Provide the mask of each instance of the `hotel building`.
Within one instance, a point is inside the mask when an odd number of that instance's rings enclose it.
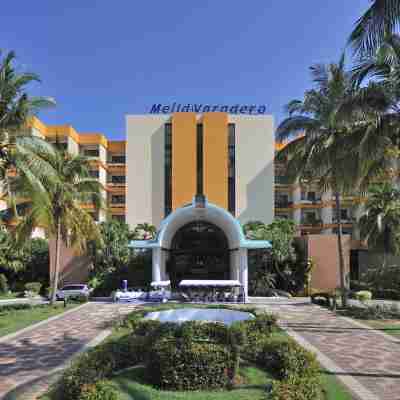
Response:
[[[133,229],[139,223],[153,223],[159,230],[156,240],[145,243],[136,242],[135,247],[147,247],[153,250],[153,280],[163,280],[168,278],[167,268],[168,260],[174,259],[175,265],[193,265],[184,278],[221,279],[239,279],[247,291],[247,249],[265,248],[265,244],[245,240],[240,224],[255,220],[270,224],[276,217],[294,219],[299,235],[311,235],[314,249],[321,250],[321,235],[334,233],[336,228],[334,206],[331,193],[319,193],[316,187],[289,182],[284,165],[274,163],[275,151],[280,148],[275,144],[273,118],[268,115],[229,114],[222,112],[180,112],[171,114],[126,115],[126,141],[109,140],[103,133],[78,132],[70,125],[46,125],[35,117],[30,121],[25,133],[43,138],[52,143],[56,142],[73,154],[83,154],[92,158],[90,173],[101,182],[108,210],[98,213],[91,204],[83,204],[97,222],[111,218],[123,220]],[[314,257],[325,258],[315,287],[336,287],[338,282],[337,253],[327,260],[326,251]],[[343,198],[345,206],[341,215],[345,233],[351,233],[358,199]],[[327,235],[325,242],[332,251],[336,251],[334,237]],[[327,284],[326,270],[332,277]],[[309,249],[309,256],[315,254]]]
[[[242,223],[252,220],[260,220],[268,224],[275,218],[287,218],[295,221],[299,235],[334,233],[337,227],[334,203],[331,193],[320,193],[314,185],[299,185],[288,181],[285,165],[274,163],[274,152],[282,146],[275,143],[272,115],[237,115],[215,112],[200,114],[187,112],[168,115],[126,115],[126,140],[110,140],[102,133],[77,132],[71,125],[46,125],[35,117],[31,120],[25,133],[35,135],[62,146],[73,154],[83,154],[93,159],[90,173],[102,183],[108,210],[96,214],[91,204],[81,205],[89,210],[97,221],[103,221],[108,217],[125,221],[133,228],[139,223],[147,222],[159,227],[161,222],[171,211],[191,202],[195,194],[201,192],[205,194],[209,201],[227,210]],[[341,214],[344,233],[352,234],[353,223],[358,217],[360,199],[351,197],[342,198],[343,206]]]

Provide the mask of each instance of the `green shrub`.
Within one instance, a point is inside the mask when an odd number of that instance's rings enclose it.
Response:
[[[4,294],[8,293],[8,289],[9,290],[7,277],[3,274],[0,274],[0,294]]]
[[[63,373],[55,389],[58,399],[67,400],[79,400],[83,390],[88,385],[92,385],[109,377],[116,368],[117,363],[113,354],[109,351],[109,347],[105,346],[100,346],[83,354],[67,369]]]
[[[67,369],[63,373],[55,388],[57,399],[68,400],[76,400],[81,399],[82,392],[86,390],[85,388],[90,388],[88,396],[97,396],[97,390],[93,389],[94,385],[98,382],[110,377],[113,372],[122,369],[133,366],[140,362],[143,362],[146,356],[146,343],[143,337],[130,334],[112,341],[102,344],[82,355]],[[99,399],[102,397],[83,397],[86,399]],[[101,382],[99,391],[103,390],[104,385]],[[107,398],[113,399],[113,397],[104,397]]]
[[[301,378],[297,377],[291,380],[287,381],[274,381],[272,386],[272,390],[268,397],[269,400],[318,400],[323,398],[321,394],[320,381],[317,376],[313,377]]]
[[[152,383],[162,389],[177,390],[194,390],[213,389],[226,387],[231,381],[231,375],[234,368],[234,360],[230,349],[226,346],[209,342],[187,342],[174,339],[158,341],[150,351],[147,367],[147,373]]]
[[[243,321],[233,324],[231,328],[240,330],[243,337],[241,341],[241,356],[250,361],[256,361],[264,343],[270,339],[272,332],[276,329],[277,317],[273,314],[262,313],[257,315],[255,319]]]
[[[80,395],[79,400],[119,400],[118,392],[115,387],[111,382],[105,380],[101,380],[93,384],[84,385]]]
[[[258,362],[277,378],[283,380],[290,380],[297,377],[304,378],[317,376],[319,372],[319,365],[314,354],[304,349],[294,341],[290,339],[276,339],[274,338],[264,343],[262,350],[259,355]]]
[[[39,282],[30,282],[25,284],[25,290],[34,294],[39,294],[42,284]]]
[[[367,301],[372,300],[372,294],[370,291],[364,290],[362,290],[355,293],[355,298],[363,303]]]

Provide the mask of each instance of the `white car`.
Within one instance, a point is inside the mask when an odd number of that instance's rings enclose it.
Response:
[[[62,300],[69,297],[82,296],[89,297],[91,290],[86,284],[71,284],[65,286],[58,290],[57,291],[56,295],[57,299]]]

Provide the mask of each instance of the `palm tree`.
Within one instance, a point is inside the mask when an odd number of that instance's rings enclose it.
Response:
[[[365,205],[365,212],[359,221],[361,235],[362,239],[367,241],[368,247],[383,251],[383,260],[381,268],[382,270],[386,267],[388,254],[399,254],[400,250],[400,190],[387,183],[372,186],[369,191],[370,195]]]
[[[371,54],[381,45],[388,34],[394,33],[400,27],[400,2],[397,0],[373,0],[372,4],[359,20],[357,21],[354,29],[349,38],[349,42],[357,53],[365,54],[367,53]]]
[[[15,197],[12,188],[13,177],[15,173],[22,174],[34,185],[40,188],[42,179],[50,179],[51,171],[50,166],[36,154],[49,146],[46,142],[38,138],[22,136],[21,132],[29,116],[41,109],[55,104],[53,99],[38,97],[29,97],[25,90],[29,83],[40,80],[37,75],[30,73],[16,73],[14,66],[15,56],[14,52],[8,52],[0,62],[0,186],[1,192],[0,199],[9,201],[16,215]]]
[[[56,243],[55,266],[52,285],[52,304],[56,299],[56,293],[59,279],[61,242],[65,243],[67,247],[72,247],[79,252],[84,252],[87,248],[89,241],[100,241],[101,237],[98,227],[90,214],[82,208],[82,203],[92,203],[96,209],[100,209],[103,203],[101,191],[103,187],[96,179],[92,179],[89,174],[89,159],[80,155],[75,156],[65,152],[58,151],[54,149],[40,155],[53,167],[57,178],[46,182],[45,191],[37,191],[25,180],[20,186],[19,194],[31,199],[31,205],[24,218],[17,228],[17,238],[21,241],[30,236],[34,228],[39,226],[45,229],[49,237],[54,237]]]
[[[355,187],[359,187],[368,177],[373,166],[361,158],[358,150],[365,132],[375,123],[378,113],[387,109],[388,100],[379,86],[372,84],[365,88],[355,87],[351,81],[351,74],[345,70],[344,55],[338,64],[322,65],[315,65],[310,68],[315,88],[306,92],[303,100],[293,100],[286,106],[289,116],[277,127],[277,140],[282,143],[289,142],[277,155],[277,160],[287,161],[287,168],[290,178],[306,182],[315,181],[323,192],[332,190],[335,201],[337,225],[337,240],[339,259],[341,289],[343,307],[347,304],[346,289],[346,283],[342,242],[341,205],[341,195],[353,192]]]
[[[399,175],[400,167],[399,163],[400,155],[400,36],[396,34],[392,34],[385,37],[384,41],[373,55],[366,56],[360,60],[353,70],[353,81],[355,85],[359,87],[372,79],[377,83],[385,93],[389,102],[388,106],[384,113],[380,114],[374,126],[371,126],[369,130],[364,133],[362,150],[365,158],[373,161],[376,165],[380,165],[380,175],[383,176],[389,171],[391,171],[391,177],[394,184],[399,185]],[[365,181],[367,188],[377,177],[372,175],[369,182]]]

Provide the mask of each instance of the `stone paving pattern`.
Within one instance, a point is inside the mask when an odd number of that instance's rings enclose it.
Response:
[[[279,314],[281,326],[295,332],[344,370],[343,376],[351,376],[372,393],[380,400],[400,400],[400,340],[387,336],[367,327],[363,327],[347,319],[338,317],[333,313],[318,306],[307,303],[275,302],[271,301],[263,306],[267,311]]]
[[[42,325],[28,332],[20,334],[0,344],[0,399],[14,398],[16,394],[23,392],[35,383],[42,381],[46,384],[49,377],[45,377],[53,370],[61,366],[72,356],[107,328],[111,320],[132,310],[136,305],[105,303],[89,303],[83,307]],[[23,396],[23,398],[36,398],[29,396]]]

